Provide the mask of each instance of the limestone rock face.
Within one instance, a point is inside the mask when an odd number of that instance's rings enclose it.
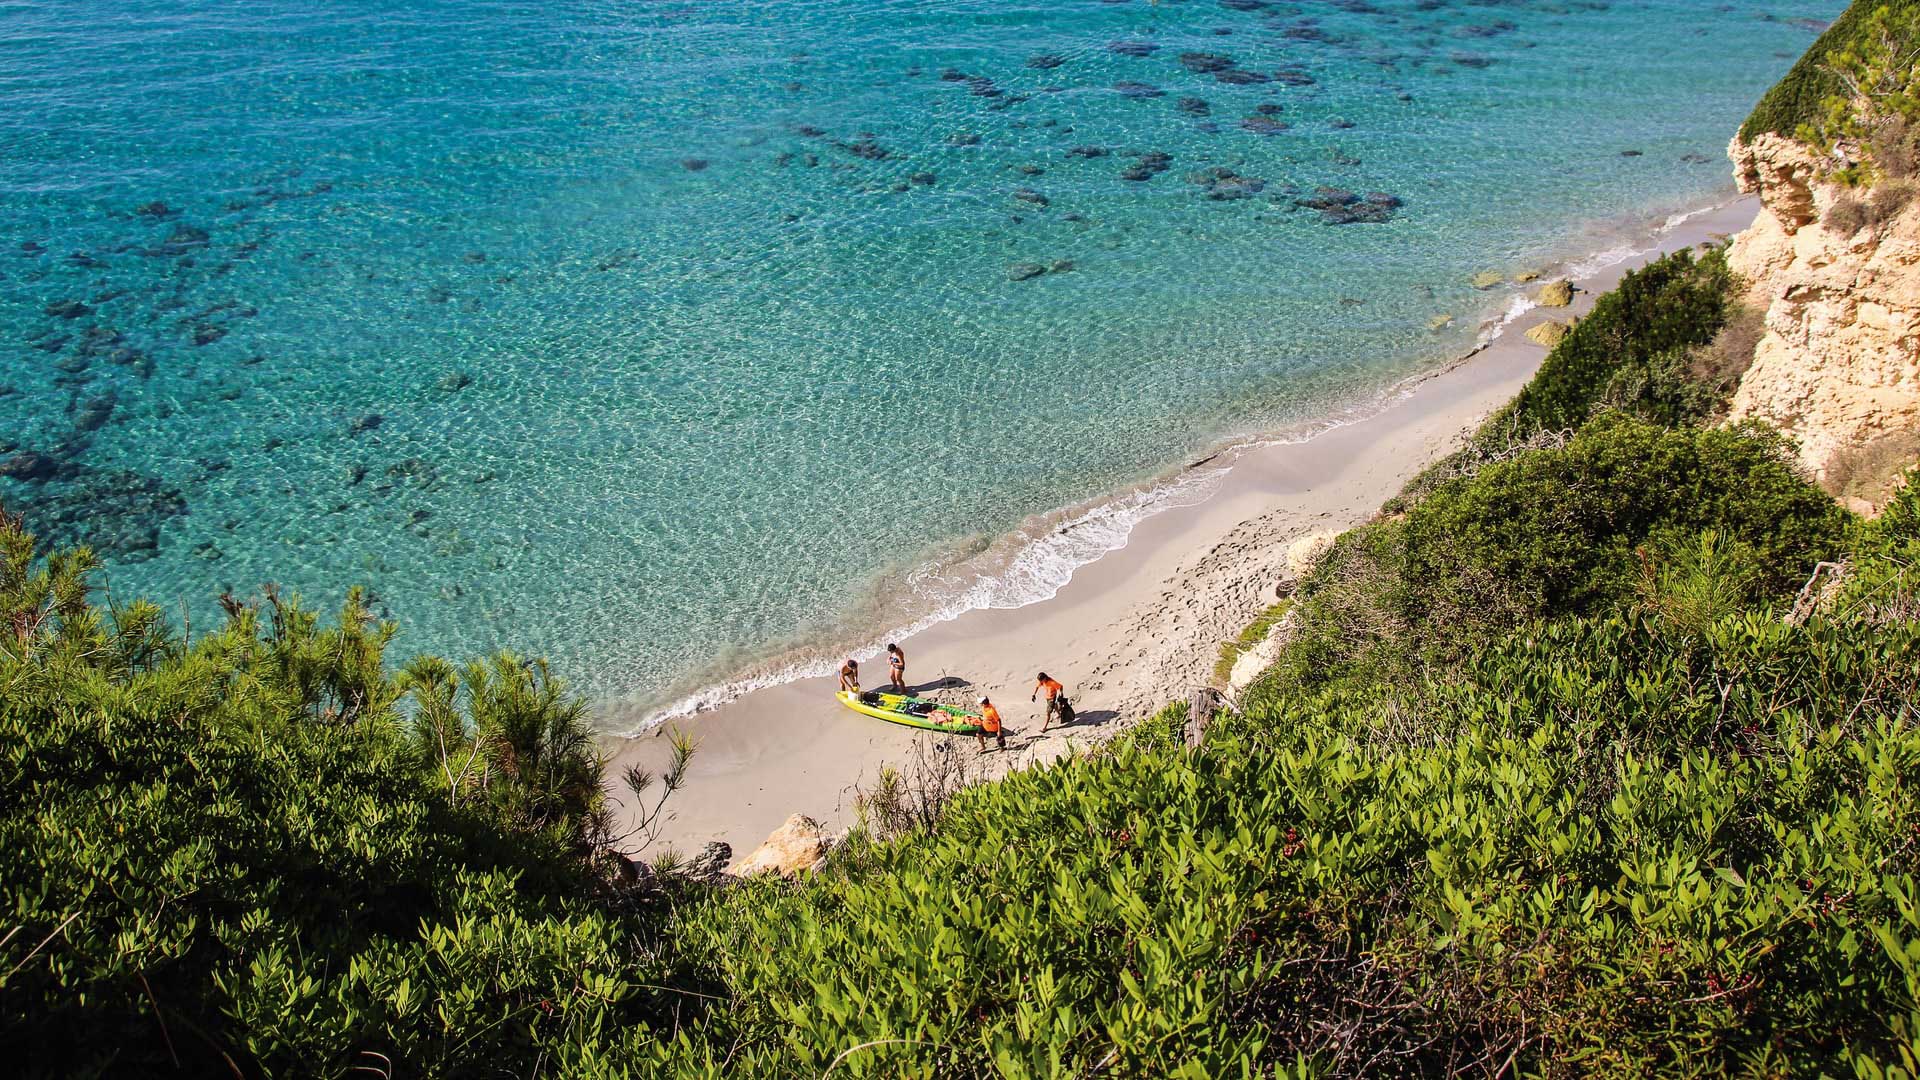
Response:
[[[1757,137],[1752,144],[1744,143],[1736,136],[1727,151],[1734,164],[1736,185],[1742,193],[1757,194],[1767,210],[1790,234],[1815,220],[1821,208],[1816,205],[1814,190],[1818,185],[1818,157],[1812,149],[1799,142],[1777,134],[1769,133]]]
[[[1292,640],[1296,629],[1295,611],[1289,610],[1274,625],[1263,639],[1239,653],[1229,673],[1228,692],[1236,696],[1277,662],[1286,645]]]
[[[819,822],[805,815],[795,814],[774,831],[764,842],[731,871],[736,875],[744,877],[760,873],[773,872],[791,876],[811,869],[823,859],[832,843]]]
[[[1326,551],[1344,530],[1332,529],[1309,533],[1291,542],[1285,551],[1286,571],[1288,576],[1297,579],[1305,575],[1322,553]]]
[[[1821,223],[1821,215],[1847,192],[1817,179],[1815,155],[1809,148],[1776,135],[1764,135],[1748,146],[1736,140],[1730,148],[1741,190],[1758,194],[1764,207],[1753,225],[1730,242],[1728,263],[1748,283],[1747,303],[1765,313],[1764,332],[1732,402],[1730,420],[1760,417],[1798,441],[1802,465],[1830,487],[1875,445],[1920,434],[1920,198],[1881,222],[1845,236]]]

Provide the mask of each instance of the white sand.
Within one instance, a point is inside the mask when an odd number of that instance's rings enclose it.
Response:
[[[1101,741],[1209,681],[1221,647],[1274,601],[1288,545],[1303,535],[1363,523],[1415,473],[1445,453],[1524,384],[1546,353],[1521,333],[1544,317],[1582,313],[1626,272],[1658,255],[1746,228],[1758,204],[1744,198],[1650,240],[1655,249],[1582,280],[1574,308],[1532,311],[1479,353],[1419,383],[1409,394],[1369,418],[1296,444],[1263,446],[1238,453],[1225,480],[1205,502],[1152,517],[1134,528],[1126,547],[1084,567],[1054,598],[1018,609],[973,611],[902,641],[911,687],[951,676],[970,684],[940,692],[948,700],[990,693],[1008,721],[1008,751],[975,759],[975,740],[920,733],[855,714],[834,700],[832,679],[809,679],[751,693],[730,704],[679,722],[700,744],[685,788],[673,797],[660,842],[691,853],[710,840],[724,840],[742,858],[792,813],[803,813],[836,827],[853,819],[855,785],[871,784],[884,764],[912,757],[916,740],[962,754],[991,774]],[[1039,709],[1024,700],[1039,668],[1064,682],[1081,715],[1074,727],[1039,735]],[[634,759],[655,767],[667,755],[663,730],[616,744],[614,770]],[[886,665],[879,660],[862,666],[869,689],[886,683]]]

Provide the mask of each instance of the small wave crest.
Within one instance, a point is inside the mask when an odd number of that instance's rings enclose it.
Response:
[[[1125,547],[1137,525],[1160,513],[1200,503],[1213,493],[1232,467],[1226,460],[1246,447],[1236,445],[1170,477],[1142,485],[1094,503],[1029,519],[1021,527],[970,554],[935,555],[901,575],[877,582],[868,590],[873,599],[861,608],[920,611],[904,623],[879,632],[844,636],[840,648],[829,642],[796,649],[733,678],[705,687],[644,713],[620,734],[633,735],[668,721],[715,709],[751,692],[795,681],[832,675],[844,656],[864,661],[878,657],[886,641],[903,639],[973,610],[1017,608],[1053,599],[1079,569]],[[903,581],[910,599],[901,605],[895,584]],[[886,627],[883,618],[850,621]]]

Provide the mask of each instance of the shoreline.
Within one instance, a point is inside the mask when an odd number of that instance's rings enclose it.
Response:
[[[1326,420],[1296,441],[1277,436],[1233,441],[1156,482],[1170,489],[1206,472],[1193,501],[1171,499],[1130,523],[1116,545],[1073,567],[1049,597],[1012,607],[977,606],[897,636],[908,658],[908,684],[969,697],[990,692],[1007,716],[1008,752],[975,757],[972,740],[926,734],[859,716],[833,700],[831,674],[800,674],[606,742],[614,771],[634,761],[655,769],[668,753],[664,733],[678,725],[700,744],[683,789],[672,797],[658,843],[687,852],[718,839],[743,857],[792,813],[803,813],[837,829],[853,817],[855,787],[872,784],[885,764],[913,758],[917,745],[952,747],[982,779],[1102,741],[1208,680],[1219,650],[1271,603],[1288,547],[1298,539],[1363,523],[1415,473],[1443,454],[1530,378],[1547,351],[1516,332],[1542,319],[1582,314],[1627,272],[1661,255],[1746,228],[1759,208],[1751,197],[1672,216],[1645,235],[1646,245],[1601,266],[1593,265],[1615,249],[1566,262],[1578,291],[1572,308],[1536,309],[1519,301],[1482,324],[1482,340],[1473,350],[1442,366],[1414,376],[1352,420]],[[1065,682],[1081,716],[1073,727],[1040,735],[1032,707],[1017,698],[1040,666]],[[1098,503],[1056,517],[1050,530],[1078,521]],[[864,671],[869,686],[885,683],[884,669]],[[1105,501],[1109,505],[1151,489],[1143,485]]]
[[[595,724],[610,739],[639,738],[659,725],[693,720],[754,692],[809,678],[832,677],[845,655],[865,662],[881,659],[883,642],[904,640],[983,608],[1020,609],[1050,600],[1084,567],[1128,546],[1132,531],[1145,520],[1207,500],[1234,460],[1267,446],[1308,441],[1336,428],[1363,421],[1392,406],[1427,381],[1473,359],[1516,322],[1534,317],[1539,309],[1529,296],[1539,284],[1506,281],[1505,306],[1484,309],[1474,325],[1473,343],[1340,408],[1278,428],[1227,435],[1196,450],[1193,459],[1074,504],[1033,513],[1002,534],[952,538],[947,557],[929,555],[881,569],[862,585],[858,600],[831,631],[764,645],[687,673],[662,695],[641,698],[607,697],[594,702]],[[1580,283],[1618,264],[1632,264],[1688,222],[1726,210],[1741,198],[1728,187],[1720,200],[1661,215],[1635,215],[1588,223],[1588,242],[1542,264],[1539,282],[1561,278]],[[901,617],[900,592],[908,591],[916,602]]]

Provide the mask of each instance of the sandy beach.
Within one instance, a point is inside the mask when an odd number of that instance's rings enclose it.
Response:
[[[1098,743],[1208,681],[1222,645],[1274,601],[1286,550],[1297,539],[1362,523],[1420,469],[1445,453],[1529,378],[1547,351],[1522,336],[1536,322],[1582,313],[1626,272],[1661,254],[1741,231],[1753,220],[1758,203],[1745,198],[1695,216],[1644,242],[1645,252],[1580,279],[1572,308],[1531,310],[1475,354],[1421,380],[1373,415],[1300,442],[1257,445],[1206,464],[1231,468],[1205,500],[1149,518],[1135,527],[1125,547],[1081,568],[1053,599],[1018,608],[969,612],[903,640],[911,687],[941,686],[943,696],[990,694],[1008,719],[1008,752],[975,757],[974,740],[920,733],[852,713],[834,700],[832,679],[807,679],[757,691],[718,708],[674,722],[699,744],[685,787],[673,797],[659,843],[687,853],[718,839],[744,857],[790,814],[803,813],[837,829],[853,819],[857,787],[871,784],[885,765],[914,756],[916,741],[963,755],[988,776]],[[1064,682],[1080,713],[1076,725],[1039,734],[1039,708],[1023,700],[1040,668]],[[631,761],[656,766],[668,753],[664,727],[612,745],[611,775]],[[885,663],[863,664],[863,682],[870,688],[886,683]]]

